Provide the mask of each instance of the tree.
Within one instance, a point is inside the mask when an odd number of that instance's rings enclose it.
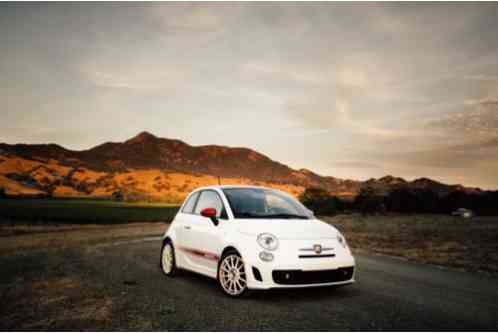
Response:
[[[2,187],[0,187],[0,199],[2,198],[6,198],[7,196],[5,189]]]
[[[414,193],[416,200],[416,213],[439,213],[439,198],[437,194],[433,191],[428,189],[415,189]]]
[[[416,212],[417,204],[417,198],[413,191],[407,188],[398,188],[391,191],[388,195],[386,199],[386,206],[389,211],[401,213],[412,213]]]
[[[320,215],[331,215],[335,214],[342,209],[342,204],[340,199],[334,196],[331,196],[326,190],[322,188],[312,187],[313,188],[308,188],[303,192],[299,198],[302,203],[308,208],[312,210],[315,214]]]
[[[121,190],[118,190],[112,193],[112,199],[115,201],[122,201],[124,200],[124,196]]]
[[[366,187],[361,189],[358,195],[355,199],[354,205],[356,209],[360,211],[364,215],[379,213],[385,213],[386,209],[384,202],[383,197],[379,195],[377,195],[374,189],[370,187]]]

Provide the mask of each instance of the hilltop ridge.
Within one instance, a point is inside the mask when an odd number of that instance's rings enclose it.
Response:
[[[343,197],[355,197],[363,187],[370,187],[382,193],[398,187],[420,188],[429,189],[441,195],[455,190],[468,191],[480,191],[459,185],[448,185],[426,178],[421,178],[410,182],[398,177],[388,175],[378,179],[371,179],[364,182],[319,175],[308,169],[294,169],[269,157],[249,148],[212,145],[193,146],[180,140],[160,137],[145,131],[123,142],[107,142],[86,150],[77,151],[68,149],[56,144],[0,144],[0,185],[11,195],[24,195],[36,193],[40,195],[110,197],[117,191],[161,200],[174,197],[177,201],[196,186],[217,184],[220,179],[225,183],[256,184],[279,187],[297,195],[309,187],[321,187],[331,194]]]

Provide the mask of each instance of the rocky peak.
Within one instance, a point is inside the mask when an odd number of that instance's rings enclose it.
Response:
[[[125,142],[127,144],[132,144],[148,142],[154,141],[158,138],[156,136],[146,131],[143,131],[134,137],[130,139]]]

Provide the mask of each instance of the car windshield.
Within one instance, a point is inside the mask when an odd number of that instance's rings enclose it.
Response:
[[[313,217],[312,213],[293,197],[281,191],[259,188],[229,188],[223,190],[229,203],[235,218],[243,218],[266,219],[270,218],[279,219],[309,219]]]

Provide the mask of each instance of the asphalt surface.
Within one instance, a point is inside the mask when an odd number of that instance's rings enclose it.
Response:
[[[273,330],[277,331],[392,330],[403,331],[450,330],[454,331],[473,330],[498,330],[498,280],[484,275],[452,271],[390,258],[373,256],[357,256],[357,283],[346,287],[274,290],[254,293],[247,298],[233,299],[222,294],[215,280],[188,272],[182,272],[174,278],[164,276],[158,266],[159,261],[160,241],[150,239],[142,241],[113,243],[98,247],[89,252],[65,251],[63,255],[64,264],[56,264],[61,272],[78,275],[88,289],[92,290],[93,295],[104,295],[113,301],[107,320],[101,321],[84,320],[68,321],[57,321],[40,328],[52,330],[133,330],[246,331]],[[50,267],[49,261],[53,254],[37,254],[38,257],[23,256],[24,264],[19,264],[19,257],[15,261],[1,260],[2,267],[11,274],[29,274],[29,270]],[[15,329],[16,324],[4,328]],[[4,282],[10,278],[3,275]]]

